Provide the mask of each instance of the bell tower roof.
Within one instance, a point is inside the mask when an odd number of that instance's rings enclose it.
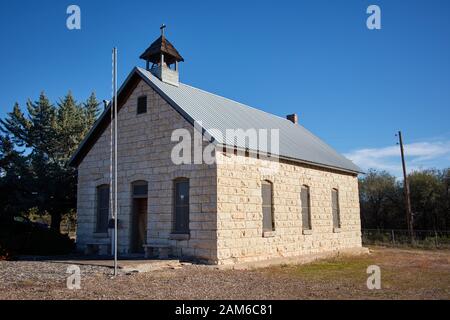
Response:
[[[161,55],[164,55],[164,60],[168,65],[172,64],[176,62],[184,62],[183,58],[176,49],[166,38],[164,34],[165,25],[162,25],[160,29],[161,29],[161,36],[157,39],[147,48],[143,54],[141,54],[140,59],[156,64],[160,63],[161,59]]]

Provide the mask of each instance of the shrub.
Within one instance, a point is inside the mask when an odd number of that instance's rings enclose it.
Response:
[[[45,228],[40,225],[28,221],[24,222],[15,222],[0,225],[0,242],[3,249],[8,251],[10,257],[12,251],[16,254],[35,255],[58,255],[71,253],[74,249],[74,241],[70,239],[67,235],[63,235],[51,229]]]

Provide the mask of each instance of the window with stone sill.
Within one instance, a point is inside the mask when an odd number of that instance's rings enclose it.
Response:
[[[100,234],[108,234],[109,206],[109,200],[110,190],[109,185],[105,184],[106,185],[101,185],[96,188],[96,226],[95,233]]]
[[[262,198],[263,228],[263,232],[270,232],[275,230],[274,216],[273,211],[273,184],[268,180],[262,182],[261,193],[262,191]]]
[[[331,194],[332,202],[331,200],[332,206],[333,228],[335,230],[337,230],[335,232],[339,231],[341,227],[340,209],[339,202],[339,194],[338,189],[332,189]]]
[[[304,184],[301,188],[300,197],[301,204],[302,226],[303,233],[309,233],[306,231],[310,231],[312,230],[311,217],[311,205],[310,194],[310,190],[309,186],[305,185]]]
[[[173,234],[189,234],[189,215],[190,217],[189,208],[189,179],[185,178],[179,178],[174,180],[174,213]]]

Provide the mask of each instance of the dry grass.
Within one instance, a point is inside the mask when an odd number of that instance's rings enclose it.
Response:
[[[450,250],[432,250],[400,249],[376,247],[371,247],[371,255],[366,255],[354,257],[341,257],[315,262],[308,265],[276,267],[265,270],[269,273],[280,274],[293,279],[302,280],[318,288],[321,298],[367,299],[450,299]],[[368,290],[366,284],[367,277],[366,268],[371,265],[378,265],[381,270],[382,290]],[[320,287],[328,284],[333,284],[336,289],[326,293],[321,292]]]
[[[25,271],[21,271],[20,263],[15,262],[14,269],[16,274],[22,274],[20,281],[14,280],[14,273],[10,279],[0,282],[0,299],[450,299],[450,250],[415,250],[372,247],[370,255],[354,257],[340,257],[304,265],[271,267],[263,269],[243,271],[222,271],[202,266],[184,266],[180,269],[167,269],[153,272],[128,275],[122,275],[113,280],[103,271],[95,269],[83,273],[81,290],[72,291],[65,288],[65,266],[47,273],[44,281],[33,280]],[[366,270],[369,265],[377,265],[381,268],[382,290],[368,290],[366,285],[367,275]],[[1,262],[0,269],[4,265],[12,262]],[[54,279],[50,277],[51,272],[55,273]]]

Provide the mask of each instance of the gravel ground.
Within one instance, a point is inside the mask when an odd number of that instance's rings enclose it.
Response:
[[[69,275],[66,272],[69,265],[64,263],[54,263],[38,261],[0,261],[0,288],[6,288],[13,287],[17,288],[24,287],[30,287],[50,284],[53,283],[61,283],[65,284],[66,280]],[[95,275],[105,275],[110,273],[110,269],[105,267],[85,265],[80,266],[81,274],[90,276]]]
[[[370,256],[327,260],[303,266],[284,266],[253,270],[218,270],[211,267],[195,265],[185,265],[179,268],[171,268],[145,273],[120,274],[116,279],[111,279],[111,269],[91,266],[82,266],[81,290],[70,290],[66,289],[67,264],[59,263],[19,261],[15,262],[0,261],[0,299],[230,299],[421,299],[450,299],[450,251],[424,251],[375,248]],[[382,272],[382,290],[368,290],[366,286],[366,266],[375,263],[381,266]]]

